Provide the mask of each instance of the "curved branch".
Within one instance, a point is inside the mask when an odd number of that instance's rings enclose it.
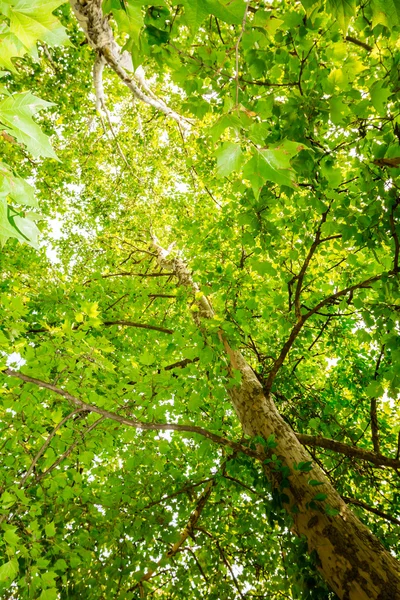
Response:
[[[136,429],[141,430],[170,431],[177,431],[185,433],[192,433],[201,435],[220,445],[228,446],[237,451],[242,452],[255,458],[260,458],[259,454],[251,450],[239,443],[229,440],[198,426],[160,423],[150,423],[133,420],[85,402],[77,398],[71,394],[51,384],[23,374],[8,368],[2,372],[8,376],[17,378],[27,383],[31,383],[39,387],[50,390],[66,399],[73,405],[81,410],[98,414],[104,418],[109,419]]]
[[[371,283],[378,281],[382,278],[383,274],[382,274],[371,277],[363,282],[355,284],[326,297],[322,300],[305,314],[300,315],[296,323],[292,329],[287,340],[283,346],[280,353],[273,366],[270,372],[264,387],[265,394],[269,394],[276,376],[305,322],[322,308],[327,305],[355,290],[369,287]]]
[[[133,71],[132,62],[128,52],[122,52],[115,40],[107,16],[102,14],[102,0],[70,0],[73,11],[90,44],[96,52],[113,70],[132,93],[134,97],[153,107],[167,116],[172,118],[183,128],[187,127],[189,122],[173,110],[161,99],[152,92],[141,75],[137,72],[130,77],[126,71]]]

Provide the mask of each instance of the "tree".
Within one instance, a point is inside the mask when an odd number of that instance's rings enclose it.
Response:
[[[0,228],[3,243],[1,292],[2,406],[1,547],[0,585],[3,598],[291,598],[400,599],[398,470],[400,466],[399,396],[399,173],[399,6],[394,0],[277,2],[213,0],[149,3],[142,0],[75,0],[69,5],[11,0],[1,3],[3,84],[0,111],[3,156]],[[41,108],[41,127],[31,119]],[[43,216],[29,210],[37,207],[34,190]],[[44,134],[52,135],[53,150]]]

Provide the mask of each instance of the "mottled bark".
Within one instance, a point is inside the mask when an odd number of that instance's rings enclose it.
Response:
[[[155,95],[148,85],[141,70],[134,71],[130,54],[126,52],[122,52],[115,40],[109,22],[108,16],[103,14],[102,7],[102,0],[70,0],[73,11],[90,44],[97,54],[94,71],[94,84],[99,108],[104,101],[104,95],[102,83],[102,71],[106,63],[118,76],[125,86],[131,91],[135,98],[153,107],[173,119],[182,127],[187,127],[188,121],[169,107],[163,100]]]
[[[283,465],[291,470],[284,483],[281,471],[275,469],[273,461],[263,465],[265,473],[274,486],[282,491],[283,505],[292,518],[295,532],[306,537],[309,551],[316,554],[322,575],[335,593],[343,600],[400,600],[400,565],[351,511],[333,487],[321,469],[313,462],[311,456],[297,438],[295,433],[280,415],[270,394],[266,395],[262,386],[241,353],[231,348],[228,341],[221,332],[220,337],[232,367],[241,373],[241,384],[228,390],[232,404],[246,434],[252,437],[261,436],[266,439],[273,434],[277,445],[273,451]],[[164,250],[153,235],[153,246],[157,253],[159,266],[175,273],[180,285],[191,288],[199,311],[193,315],[200,326],[202,318],[213,318],[214,312],[206,296],[201,294],[184,262],[179,258],[168,258],[171,248]],[[312,461],[311,471],[304,472],[296,468],[299,463]],[[323,502],[313,500],[317,492],[327,494]],[[308,483],[312,478],[322,484],[316,488]]]

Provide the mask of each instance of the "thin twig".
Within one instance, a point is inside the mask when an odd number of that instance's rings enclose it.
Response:
[[[61,455],[57,459],[50,467],[38,475],[37,475],[35,479],[35,483],[41,481],[45,477],[59,465],[65,458],[69,456],[72,452],[79,444],[84,436],[91,432],[94,429],[102,422],[105,420],[105,417],[101,417],[96,420],[93,424],[86,428],[81,434],[81,440],[76,441]]]
[[[132,322],[123,320],[117,320],[113,321],[104,321],[104,326],[108,326],[119,325],[129,327],[140,328],[157,331],[168,334],[173,334],[174,332],[173,330],[158,326],[141,323]]]
[[[238,107],[239,101],[239,48],[245,29],[248,11],[250,3],[250,0],[248,0],[246,4],[240,34],[239,34],[235,48],[235,66],[236,70],[235,74],[236,88],[236,107]]]
[[[379,426],[377,414],[377,398],[373,397],[370,402],[371,431],[373,446],[376,453],[380,452]],[[379,369],[382,359],[384,353],[385,345],[383,345],[376,364],[374,376],[374,381],[376,381],[378,377],[379,373]]]
[[[216,482],[215,478],[207,483],[203,492],[200,496],[193,511],[190,516],[187,523],[182,532],[177,542],[172,546],[161,560],[157,564],[153,569],[149,569],[140,579],[141,582],[149,580],[155,573],[162,560],[166,558],[169,559],[173,557],[179,550],[192,532],[197,523],[206,504],[211,495],[212,489]]]
[[[40,458],[48,447],[51,441],[59,429],[72,417],[76,414],[83,411],[80,409],[75,409],[65,417],[57,424],[49,435],[46,440],[37,453],[32,461],[30,466],[25,474],[21,480],[19,487],[23,487],[33,471],[36,465]]]

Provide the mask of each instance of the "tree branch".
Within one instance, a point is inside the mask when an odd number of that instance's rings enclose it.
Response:
[[[242,593],[240,587],[233,571],[226,557],[222,547],[218,539],[212,534],[203,528],[197,526],[196,530],[200,531],[206,535],[215,542],[215,544],[221,557],[223,562],[230,573],[231,577],[240,596],[244,600],[244,597]]]
[[[165,367],[164,368],[165,371],[171,370],[177,368],[183,368],[189,364],[194,363],[199,361],[199,357],[195,357],[197,358],[191,359],[187,358],[172,364]]]
[[[106,274],[100,276],[104,279],[114,277],[127,276],[149,278],[160,277],[170,277],[175,274],[170,272],[150,273],[144,273],[124,272],[120,272],[118,273]],[[82,285],[86,285],[90,283],[93,279],[84,281]]]
[[[348,504],[352,504],[360,507],[370,512],[379,516],[388,521],[400,526],[400,520],[380,510],[370,506],[362,501],[356,499],[345,497],[342,499]]]
[[[202,428],[197,426],[176,424],[148,423],[130,419],[85,402],[79,399],[67,392],[51,384],[23,374],[8,368],[2,372],[8,376],[17,378],[27,383],[31,383],[39,387],[50,390],[66,399],[74,406],[81,410],[98,414],[103,417],[134,428],[140,430],[169,431],[176,431],[186,433],[192,433],[201,435],[220,445],[228,446],[235,450],[246,454],[255,458],[260,458],[259,454],[251,450],[239,443],[229,440]]]
[[[19,487],[23,487],[33,471],[37,463],[41,457],[48,447],[51,441],[59,429],[72,417],[76,414],[83,411],[80,409],[74,410],[65,417],[57,424],[49,435],[46,440],[37,453],[33,459],[31,464],[27,471],[21,480]]]
[[[119,325],[129,327],[142,328],[144,329],[158,331],[163,333],[172,334],[174,333],[174,331],[160,326],[153,325],[122,320],[116,320],[114,321],[104,321],[102,324],[107,327],[115,325]],[[28,329],[26,333],[34,333],[32,334],[41,333],[49,333],[49,328]],[[72,325],[72,330],[76,330],[80,327],[81,323]],[[48,327],[53,327],[57,325],[56,323],[51,323]]]
[[[394,242],[395,248],[395,252],[393,264],[393,272],[398,273],[399,271],[399,261],[400,247],[399,238],[396,229],[396,224],[394,220],[394,213],[397,207],[400,203],[400,196],[396,201],[392,207],[389,219],[391,232]]]
[[[84,436],[85,436],[98,426],[102,422],[105,420],[105,417],[100,417],[93,423],[82,432],[81,433],[81,440],[78,440],[72,443],[66,451],[56,459],[56,461],[47,469],[41,473],[36,476],[35,483],[40,481],[60,464],[65,458],[71,454],[74,449],[78,446]]]
[[[118,320],[114,321],[103,321],[104,326],[109,326],[118,325],[130,327],[140,328],[162,332],[168,334],[173,334],[174,332],[173,330],[165,328],[158,326],[140,323],[138,323],[122,320]]]
[[[297,319],[301,319],[300,296],[302,290],[302,286],[305,274],[311,260],[319,244],[326,240],[321,240],[321,230],[322,226],[326,221],[330,209],[330,205],[327,210],[322,214],[321,220],[317,228],[315,238],[310,248],[299,274],[294,278],[298,280],[297,281],[294,300],[295,312]]]
[[[235,71],[236,93],[236,107],[238,107],[239,101],[239,48],[245,29],[248,11],[250,3],[250,0],[248,0],[245,7],[242,23],[241,30],[236,43],[235,50]]]
[[[373,47],[364,42],[361,41],[351,36],[347,36],[346,35],[345,40],[358,46],[362,48],[363,48],[369,52],[373,51]]]
[[[370,405],[371,429],[372,440],[375,453],[379,454],[380,450],[379,427],[378,419],[377,414],[377,398],[371,398]],[[375,367],[374,380],[376,381],[379,373],[379,369],[384,352],[385,346],[383,345]]]
[[[400,468],[400,460],[393,458],[384,456],[379,453],[373,452],[354,446],[328,438],[296,433],[296,436],[301,443],[307,446],[325,448],[344,455],[350,458],[358,458],[372,463],[378,466],[386,466],[398,469]]]
[[[182,128],[187,128],[189,121],[174,111],[161,99],[156,96],[148,86],[141,72],[137,69],[132,77],[127,74],[127,70],[133,71],[132,61],[128,52],[122,52],[115,40],[109,22],[108,16],[103,14],[101,0],[88,0],[84,2],[75,0],[69,1],[80,25],[87,37],[90,44],[99,56],[103,58],[132,93],[134,97],[151,106],[157,110],[174,119]]]
[[[169,549],[164,558],[170,559],[176,554],[187,539],[193,532],[194,527],[195,527],[208,500],[211,494],[213,486],[215,485],[215,477],[212,480],[208,482],[203,492],[200,496],[193,511],[190,516],[187,523],[180,536],[178,541]],[[150,569],[144,574],[140,580],[140,582],[147,581],[152,577],[163,559],[161,559],[157,564],[157,565],[154,569]]]
[[[322,308],[327,305],[333,302],[338,298],[346,295],[354,290],[369,287],[371,283],[378,281],[382,278],[382,274],[372,277],[360,283],[348,287],[334,294],[323,299],[313,308],[306,313],[307,314],[300,315],[300,317],[292,329],[287,340],[281,350],[280,354],[276,360],[271,370],[264,386],[265,393],[269,394],[276,376],[305,322]]]

